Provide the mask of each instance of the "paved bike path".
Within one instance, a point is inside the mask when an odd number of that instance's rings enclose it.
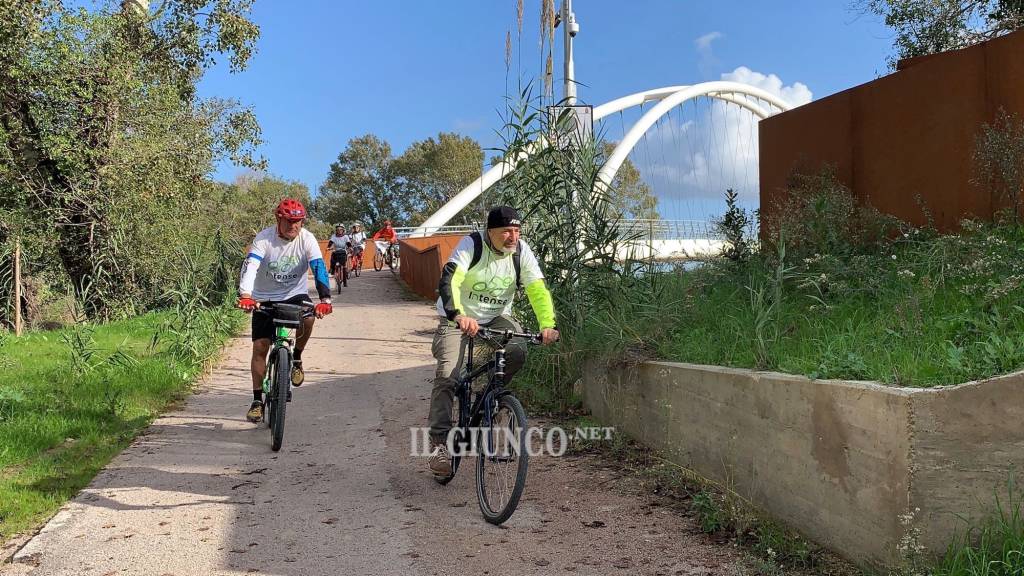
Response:
[[[251,399],[249,369],[250,342],[247,334],[230,342],[218,367],[180,409],[164,415],[108,466],[0,571],[4,575],[166,576],[261,574],[286,575],[471,574],[733,574],[737,553],[729,547],[715,546],[687,519],[629,491],[637,482],[592,457],[533,458],[526,490],[516,514],[501,528],[484,523],[477,507],[471,462],[447,487],[438,486],[427,473],[423,459],[410,456],[410,427],[425,425],[433,366],[430,343],[436,319],[433,307],[407,293],[390,272],[366,272],[335,298],[335,313],[318,323],[304,355],[307,378],[289,406],[283,450],[272,453],[268,428],[247,423],[243,415]]]

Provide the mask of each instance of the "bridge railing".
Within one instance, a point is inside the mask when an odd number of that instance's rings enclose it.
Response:
[[[714,223],[703,220],[628,219],[618,221],[623,236],[641,239],[664,240],[691,239],[721,239],[722,237],[715,229]],[[483,227],[482,224],[452,225],[430,228],[426,230],[428,236],[443,234],[467,234]],[[395,227],[396,232],[399,238],[409,237],[419,227]]]

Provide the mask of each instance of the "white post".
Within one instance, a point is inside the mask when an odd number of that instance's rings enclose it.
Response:
[[[20,238],[16,238],[15,242],[14,259],[14,320],[15,336],[21,336],[22,332],[21,299],[21,281],[20,258]]]
[[[562,7],[561,21],[563,30],[564,58],[564,93],[565,105],[572,106],[576,104],[576,88],[574,80],[573,39],[579,29],[572,11],[571,4],[571,0],[563,0]]]

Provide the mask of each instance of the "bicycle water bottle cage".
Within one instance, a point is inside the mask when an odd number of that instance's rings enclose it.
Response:
[[[306,306],[291,304],[280,303],[275,304],[272,316],[274,325],[280,327],[296,329],[301,325],[303,315],[306,309]]]

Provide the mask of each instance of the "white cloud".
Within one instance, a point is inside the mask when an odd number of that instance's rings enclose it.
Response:
[[[720,62],[715,58],[712,47],[712,43],[723,36],[720,32],[714,31],[701,36],[695,40],[695,45],[699,55],[698,68],[702,77],[707,78],[711,73],[714,67]]]
[[[752,113],[736,105],[717,100],[702,98],[679,106],[652,127],[629,156],[659,199],[661,211],[668,217],[687,217],[679,213],[689,201],[721,201],[727,188],[732,188],[739,193],[741,201],[749,205],[756,205],[758,201],[758,152],[757,119]],[[798,82],[787,85],[775,74],[764,74],[742,66],[720,76],[722,80],[739,82],[758,87],[784,100],[793,107],[812,101],[813,94],[805,84]],[[715,39],[708,35],[697,41],[709,44]],[[707,214],[692,214],[695,219]]]
[[[782,80],[774,74],[767,75],[753,71],[742,65],[732,72],[722,74],[721,80],[733,81],[751,85],[760,88],[781,98],[794,107],[808,103],[812,100],[813,94],[806,85],[800,82],[796,82],[789,86],[784,86]]]

